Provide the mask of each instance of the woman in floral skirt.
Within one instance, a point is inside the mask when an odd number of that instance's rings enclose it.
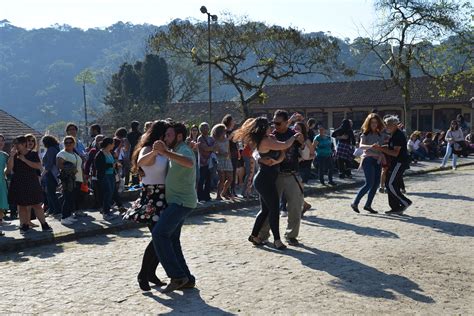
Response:
[[[142,187],[141,196],[124,215],[124,219],[147,224],[151,232],[159,218],[161,211],[167,206],[165,198],[165,182],[168,166],[168,159],[158,154],[155,148],[155,143],[164,138],[168,125],[165,121],[155,121],[149,130],[142,137],[133,154],[132,160],[134,173],[138,173],[142,175],[141,179]],[[166,284],[159,280],[155,273],[159,260],[155,252],[152,241],[150,241],[144,252],[141,269],[137,277],[140,288],[144,291],[151,291],[149,282],[153,283],[158,286],[162,286]]]

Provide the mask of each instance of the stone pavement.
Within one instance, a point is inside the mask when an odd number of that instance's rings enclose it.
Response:
[[[165,295],[155,288],[149,293],[142,293],[135,282],[143,251],[151,237],[146,228],[125,230],[117,233],[79,239],[73,242],[46,245],[0,255],[1,290],[0,311],[4,314],[17,313],[74,314],[85,313],[111,315],[161,314],[165,313],[266,315],[271,314],[388,314],[408,315],[419,314],[435,315],[472,314],[474,310],[473,282],[474,278],[474,219],[472,215],[474,198],[474,167],[470,166],[454,171],[450,170],[408,178],[406,182],[408,193],[414,204],[404,216],[354,214],[348,206],[355,193],[354,189],[328,193],[323,196],[308,198],[316,208],[301,223],[300,247],[291,247],[282,253],[269,246],[261,248],[254,247],[246,240],[253,224],[257,208],[234,210],[191,217],[183,229],[182,245],[191,270],[197,277],[197,288]],[[383,194],[376,194],[374,208],[381,211],[387,210],[387,197]],[[158,277],[167,280],[160,265],[157,270]],[[286,219],[282,217],[280,231],[284,229]]]
[[[136,224],[123,221],[119,218],[110,222],[104,221],[98,211],[92,210],[86,210],[88,216],[80,219],[77,223],[69,227],[61,225],[59,221],[53,218],[48,218],[48,222],[53,227],[54,233],[42,233],[39,227],[23,236],[19,233],[18,226],[18,220],[10,222],[9,226],[0,226],[0,229],[5,232],[5,236],[0,238],[0,252],[19,250],[39,245],[69,241],[79,238],[93,236],[101,234],[113,233],[125,229],[140,227]],[[224,210],[236,209],[258,205],[258,200],[253,200],[237,199],[234,201],[213,201],[206,203],[200,203],[198,207],[193,214],[198,215],[206,214]],[[338,185],[336,188],[320,185],[319,182],[313,181],[305,187],[306,196],[320,195],[326,192],[360,186],[363,181],[363,172],[354,172],[354,178],[342,180],[336,178]],[[407,173],[412,175],[438,171],[440,160],[421,162],[413,166]],[[459,166],[474,164],[474,157],[459,159]],[[38,221],[32,221],[38,224]]]

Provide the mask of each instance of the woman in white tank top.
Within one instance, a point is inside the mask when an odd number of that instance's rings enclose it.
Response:
[[[163,140],[168,124],[164,121],[155,121],[147,132],[143,135],[132,156],[133,171],[137,173],[140,168],[142,187],[140,197],[124,215],[124,219],[130,220],[141,223],[146,223],[151,232],[159,217],[162,210],[167,206],[165,196],[165,182],[168,166],[168,159],[160,155],[154,150],[153,146],[156,141]],[[144,291],[151,291],[149,281],[159,286],[163,286],[166,284],[159,280],[155,273],[159,261],[154,248],[152,241],[150,241],[144,253],[141,269],[137,277],[140,288]]]

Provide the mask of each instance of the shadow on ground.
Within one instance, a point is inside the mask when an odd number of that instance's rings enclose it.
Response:
[[[394,274],[390,274],[380,271],[375,268],[345,257],[339,254],[318,249],[303,245],[298,248],[306,251],[302,251],[294,248],[290,248],[282,252],[266,247],[261,249],[280,254],[291,256],[301,261],[302,264],[312,269],[325,272],[336,278],[335,280],[331,281],[331,285],[340,290],[353,293],[360,295],[369,297],[396,300],[394,292],[412,299],[415,301],[425,303],[435,303],[432,297],[422,294],[423,291],[418,284],[403,276]]]
[[[386,230],[369,227],[363,226],[359,226],[337,220],[324,218],[313,216],[304,216],[303,222],[307,225],[318,227],[322,227],[327,228],[341,230],[352,231],[358,235],[368,236],[382,238],[400,238],[397,234]]]

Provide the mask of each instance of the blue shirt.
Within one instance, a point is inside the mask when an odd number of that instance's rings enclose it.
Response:
[[[316,148],[316,152],[317,156],[322,157],[330,157],[332,154],[332,145],[333,145],[331,137],[327,136],[321,136],[319,133],[314,139],[314,141],[318,142],[318,144]]]

